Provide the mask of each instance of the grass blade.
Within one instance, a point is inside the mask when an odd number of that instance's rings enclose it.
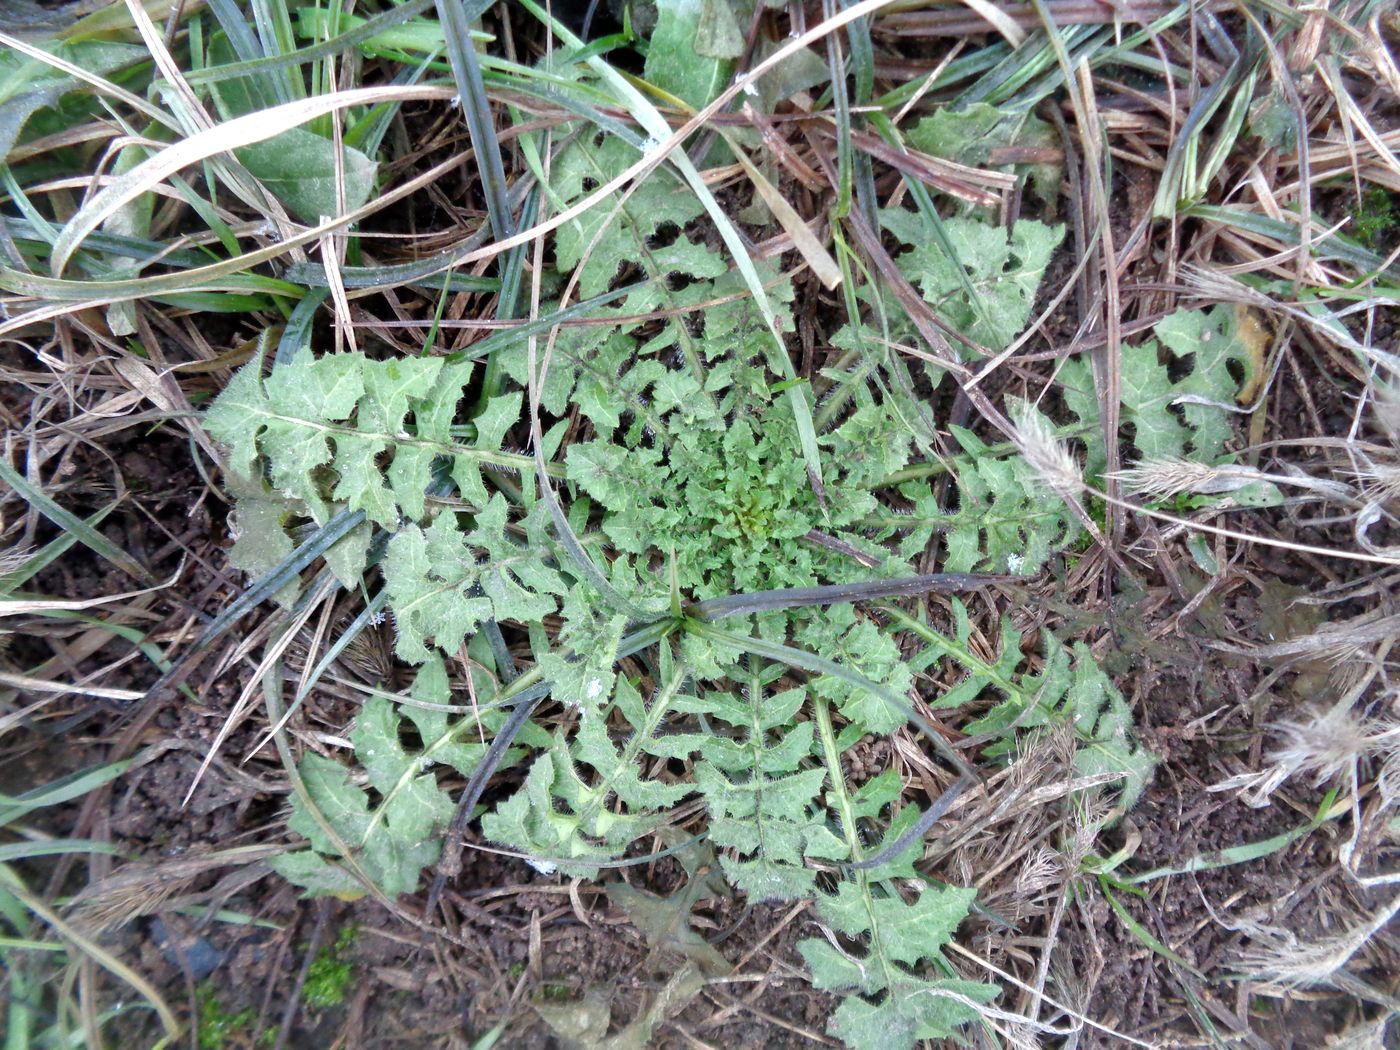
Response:
[[[925,575],[859,583],[783,589],[734,595],[702,601],[689,607],[687,614],[703,621],[712,621],[729,617],[789,608],[847,603],[897,597],[911,597],[935,591],[943,593],[963,593],[999,583],[1024,583],[1027,578],[1019,576],[966,573],[938,573]]]
[[[490,105],[470,30],[470,22],[490,3],[473,3],[471,13],[466,10],[466,0],[437,0],[437,10],[443,26],[448,54],[458,92],[458,100],[467,124],[470,138],[476,157],[492,230],[499,240],[514,232],[514,223],[509,205],[507,184]]]
[[[0,479],[12,487],[40,513],[95,553],[126,573],[144,584],[155,584],[155,578],[150,572],[86,522],[67,511],[35,487],[7,463],[0,459]]]

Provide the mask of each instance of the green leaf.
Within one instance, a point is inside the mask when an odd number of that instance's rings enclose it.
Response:
[[[1110,679],[1097,664],[1087,646],[1077,642],[1073,648],[1075,662],[1068,696],[1062,708],[1071,718],[1082,743],[1075,753],[1075,768],[1083,774],[1123,773],[1120,805],[1125,811],[1132,808],[1150,780],[1158,760],[1152,752],[1131,738],[1132,722],[1131,710]]]
[[[266,459],[273,488],[304,505],[308,514],[321,524],[330,517],[332,500],[364,512],[376,524],[393,529],[401,517],[420,520],[428,513],[425,498],[437,459],[445,459],[464,498],[480,507],[490,498],[479,475],[483,465],[532,470],[532,457],[497,451],[511,406],[519,407],[518,395],[491,400],[477,433],[485,439],[483,448],[455,440],[454,417],[473,366],[468,362],[445,365],[442,358],[394,358],[374,362],[356,353],[319,357],[301,353],[262,380],[260,360],[243,367],[207,411],[205,425],[212,437],[230,447],[230,469],[247,477],[256,476],[259,458]]]
[[[8,157],[30,118],[43,109],[59,106],[69,94],[93,91],[90,86],[42,61],[28,57],[13,49],[0,49],[0,158]],[[149,53],[140,45],[95,39],[85,39],[65,42],[43,41],[34,46],[91,73],[103,76],[135,63],[149,60]]]
[[[323,855],[313,850],[299,850],[279,854],[269,859],[268,864],[276,872],[289,881],[303,888],[306,897],[334,896],[349,900],[356,899],[364,895],[364,888],[355,877]]]
[[[368,554],[372,531],[371,523],[361,522],[326,551],[325,557],[327,565],[343,587],[353,589],[362,585],[365,571],[368,565]]]
[[[642,777],[638,758],[669,710],[688,672],[681,666],[648,706],[625,678],[617,681],[615,710],[626,718],[618,728],[619,745],[607,723],[607,708],[594,698],[581,711],[574,739],[566,744],[562,735],[556,735],[555,745],[535,759],[523,788],[482,818],[482,830],[490,839],[544,860],[571,875],[595,878],[599,864],[620,855],[634,840],[651,833],[665,821],[665,812],[693,789],[690,785]]]
[[[715,277],[727,270],[722,257],[680,231],[666,246],[657,247],[662,230],[679,231],[703,213],[703,207],[691,191],[667,169],[659,168],[621,207],[618,222],[608,222],[617,201],[610,197],[558,229],[555,245],[556,265],[563,271],[573,270],[592,246],[579,278],[579,294],[586,299],[605,291],[623,266],[639,262],[648,274],[662,278],[676,271],[694,277]],[[560,155],[552,171],[555,193],[567,201],[583,196],[587,185],[607,182],[637,161],[640,153],[617,136],[583,136]],[[626,310],[636,312],[636,305],[629,299]]]
[[[279,199],[295,217],[309,225],[357,209],[366,203],[374,189],[378,165],[361,151],[349,146],[341,146],[344,195],[344,210],[338,205],[335,143],[303,128],[293,128],[270,139],[237,149],[233,153],[244,167]]]
[[[854,995],[847,996],[841,1002],[828,1025],[828,1031],[854,1050],[906,1050],[920,1040],[956,1038],[958,1029],[977,1020],[979,1011],[951,997],[956,995],[977,1002],[989,1002],[998,994],[995,987],[985,983],[947,979],[897,981],[889,990],[887,999],[879,1003]]]
[[[318,812],[355,856],[368,877],[388,895],[395,896],[416,890],[421,870],[437,860],[439,842],[398,838],[387,822],[374,825],[367,795],[351,781],[348,770],[338,762],[310,753],[300,763],[300,772],[305,788]],[[309,839],[316,852],[334,858],[340,855],[337,845],[296,796],[288,828]],[[310,873],[308,889],[314,893],[341,892],[342,883],[305,859],[285,862],[293,873]]]
[[[248,493],[240,497],[231,520],[231,531],[235,539],[228,551],[229,562],[255,579],[260,578],[278,568],[294,551],[295,545],[285,528],[292,510],[284,500],[260,498],[253,493],[251,484]],[[273,599],[284,608],[291,609],[300,590],[297,579],[291,579],[276,594]]]
[[[976,1010],[945,995],[951,992],[979,1002],[988,1002],[998,993],[994,986],[965,981],[929,980],[914,969],[925,960],[934,960],[967,914],[976,891],[937,884],[926,885],[912,904],[892,892],[877,896],[860,880],[843,881],[835,895],[818,898],[818,915],[833,932],[832,938],[811,938],[798,943],[816,988],[849,992],[828,1024],[828,1031],[853,1048],[875,1047],[881,1050],[909,1050],[921,1039],[952,1037],[958,1027],[977,1018]],[[850,939],[866,938],[868,948],[845,947],[833,934]]]
[[[1004,228],[970,219],[950,218],[943,222],[954,257],[948,258],[922,216],[910,211],[892,208],[880,212],[881,224],[911,248],[895,258],[900,270],[916,285],[926,300],[948,324],[991,351],[1002,351],[1023,331],[1029,320],[1037,291],[1053,253],[1063,238],[1065,228],[1028,220],[1019,221],[1009,235]],[[980,302],[972,301],[957,270],[962,269]]]
[[[488,618],[533,623],[557,610],[556,596],[567,590],[557,571],[544,563],[549,553],[518,544],[506,534],[507,505],[499,493],[488,501],[469,531],[462,530],[455,513],[441,512],[426,529],[407,524],[391,538],[384,564],[385,584],[397,631],[396,653],[402,658],[418,664],[428,658],[427,639],[431,638],[440,650],[454,654],[481,621]]]
[[[906,695],[912,683],[912,675],[894,642],[869,620],[859,620],[833,639],[834,622],[851,612],[847,609],[831,609],[826,616],[814,620],[796,633],[797,642],[885,686],[896,695]],[[813,680],[809,687],[819,695],[836,702],[847,719],[861,725],[870,733],[882,735],[892,732],[906,721],[906,711],[894,708],[881,696],[841,679],[826,674]]]
[[[650,947],[652,964],[674,969],[677,959],[690,960],[707,976],[718,977],[730,974],[732,967],[691,923],[691,911],[698,903],[729,897],[728,887],[715,862],[714,851],[708,843],[700,842],[679,848],[674,854],[690,876],[685,884],[668,896],[662,897],[636,889],[624,882],[610,883],[606,889],[609,897],[645,936]],[[659,837],[673,848],[686,836],[676,828],[667,828]]]
[[[1035,469],[1013,449],[998,455],[970,431],[954,426],[952,431],[963,451],[950,459],[949,468],[958,485],[956,508],[945,512],[940,508],[934,487],[927,482],[910,482],[900,487],[901,494],[913,504],[907,514],[891,515],[880,511],[872,520],[882,526],[881,537],[901,531],[900,554],[911,559],[927,548],[935,534],[943,534],[947,552],[943,569],[950,572],[984,571],[1031,575],[1040,571],[1054,554],[1066,548],[1080,535],[1080,525],[1059,497],[1047,497],[1045,485]]]
[[[614,667],[627,623],[626,617],[620,614],[595,621],[585,620],[577,616],[570,618],[569,630],[562,638],[572,651],[567,655],[554,649],[538,656],[542,672],[553,684],[553,693],[557,699],[589,712],[600,712],[612,698],[616,679]]]
[[[1253,387],[1258,364],[1240,333],[1238,316],[1233,307],[1224,305],[1204,310],[1179,309],[1158,323],[1154,330],[1160,341],[1149,339],[1137,345],[1120,347],[1121,423],[1133,426],[1133,444],[1145,459],[1186,458],[1209,465],[1222,461],[1224,446],[1233,434],[1229,410],[1241,390]],[[1066,363],[1061,375],[1066,403],[1084,425],[1085,440],[1090,447],[1089,470],[1102,471],[1104,462],[1099,407],[1089,363],[1080,357]]]
[[[1003,159],[1031,150],[1058,151],[1062,144],[1055,129],[1028,111],[1019,112],[981,102],[976,102],[961,108],[939,107],[909,130],[907,135],[910,145],[923,152],[970,166],[1025,170],[1037,195],[1048,203],[1057,200],[1061,165],[1053,163],[1017,163]]]
[[[419,756],[409,754],[399,740],[399,719],[393,705],[381,697],[372,697],[358,715],[351,737],[358,759],[368,775],[371,786],[385,798],[382,817],[392,834],[401,839],[424,840],[430,838],[435,827],[447,824],[455,809],[445,794],[439,790],[432,772],[424,772]]]
[[[343,213],[338,201],[337,182],[343,185],[344,211],[354,211],[366,203],[374,189],[377,167],[372,158],[350,144],[342,144],[340,170],[337,174],[335,142],[302,126],[293,128],[270,139],[234,150],[234,156],[296,217],[309,225]],[[225,121],[301,96],[300,73],[265,70],[255,73],[212,81],[214,102]],[[209,39],[208,60],[214,73],[222,66],[237,64],[237,54],[225,33],[217,32]]]
[[[966,617],[963,613],[956,643],[942,638],[924,627],[921,633],[935,643],[914,666],[923,666],[930,654],[950,654],[972,670],[972,676],[957,690],[959,703],[972,699],[987,685],[994,687],[1006,698],[965,728],[970,735],[1006,734],[985,749],[987,757],[1007,756],[1020,749],[1020,736],[1034,728],[1067,722],[1073,727],[1077,742],[1075,765],[1083,774],[1122,773],[1120,806],[1126,811],[1137,801],[1151,777],[1157,758],[1133,739],[1131,709],[1082,642],[1067,650],[1047,631],[1042,668],[1034,675],[1018,676],[1013,671],[1021,659],[1021,637],[1008,622],[1003,623],[1000,656],[994,668],[967,652]]]
[[[514,542],[506,533],[508,508],[504,498],[497,493],[476,517],[474,527],[467,537],[468,544],[480,553],[480,586],[491,603],[494,619],[524,623],[537,622],[555,611],[558,603],[553,596],[565,594],[566,587],[560,574],[542,559],[540,552]]]
[[[1279,87],[1275,87],[1255,100],[1250,106],[1248,116],[1248,126],[1251,134],[1261,139],[1264,148],[1290,151],[1297,147],[1298,117],[1284,90]]]
[[[650,40],[643,75],[652,84],[697,108],[705,106],[726,87],[744,47],[744,33],[728,0],[656,0],[657,23]]]
[[[479,736],[500,726],[505,713],[487,706],[451,721],[442,705],[452,698],[442,658],[433,655],[418,674],[412,687],[414,703],[399,706],[380,696],[371,697],[363,707],[350,734],[358,764],[366,772],[367,786],[356,784],[345,765],[310,753],[300,763],[301,778],[313,805],[339,839],[339,845],[296,795],[289,827],[310,840],[312,850],[283,855],[278,870],[313,894],[331,893],[344,896],[359,886],[336,862],[345,846],[361,869],[384,893],[394,896],[416,890],[422,870],[437,861],[442,831],[453,818],[456,806],[438,784],[432,767],[441,762],[470,777],[486,750]],[[403,742],[403,715],[413,724],[420,745],[411,748]],[[485,705],[493,691],[484,688],[478,698]]]
[[[398,532],[390,542],[384,564],[386,587],[395,618],[397,656],[414,663],[428,659],[427,641],[431,637],[439,647],[452,653],[480,621],[490,616],[490,602],[474,594],[478,571],[453,514],[442,514],[425,531],[413,524]]]
[[[773,113],[779,103],[790,99],[801,92],[825,86],[830,80],[832,70],[815,49],[803,48],[790,54],[757,81],[758,105],[763,113]],[[782,47],[787,41],[770,39],[765,34],[760,36],[751,66],[756,67]],[[782,0],[765,0],[765,7],[781,6]]]
[[[629,461],[637,457],[626,449],[605,441],[575,443],[569,448],[566,463],[566,476],[580,486],[584,492],[606,506],[611,505],[625,507],[637,497],[633,487],[634,471],[627,469]],[[663,467],[658,467],[663,476],[670,473]]]
[[[475,447],[487,450],[499,450],[506,434],[513,426],[520,422],[523,396],[522,392],[517,391],[489,398],[486,405],[472,421],[476,431]]]
[[[812,893],[818,871],[805,865],[806,860],[844,860],[849,854],[845,845],[828,828],[821,794],[827,775],[823,767],[803,768],[814,746],[811,722],[793,724],[796,713],[808,699],[806,689],[792,689],[764,698],[764,687],[778,672],[771,668],[761,673],[749,672],[744,697],[709,689],[700,697],[680,697],[675,703],[676,712],[704,716],[712,727],[726,722],[733,730],[670,734],[646,743],[648,753],[670,758],[702,756],[695,764],[695,781],[710,812],[709,840],[727,849],[719,860],[730,881],[755,901],[796,899]]]
[[[911,905],[897,896],[867,897],[853,880],[842,883],[835,895],[819,898],[818,913],[825,922],[848,937],[855,937],[874,927],[882,931],[880,950],[883,955],[907,965],[913,965],[923,958],[930,958],[949,941],[958,924],[966,917],[976,894],[975,890],[934,883],[926,886]]]

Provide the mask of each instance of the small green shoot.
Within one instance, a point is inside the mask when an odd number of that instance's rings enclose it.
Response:
[[[353,978],[354,969],[353,964],[348,957],[358,937],[358,929],[351,924],[342,929],[333,943],[322,947],[308,969],[306,980],[302,988],[302,1002],[311,1010],[322,1010],[339,1006],[343,1003]]]
[[[1361,243],[1376,252],[1385,252],[1393,239],[1393,232],[1400,224],[1400,211],[1396,206],[1396,195],[1382,186],[1369,186],[1362,193],[1353,216],[1352,232]]]
[[[249,1034],[256,1020],[256,1012],[251,1006],[232,1013],[221,1002],[217,988],[213,981],[206,980],[197,986],[195,996],[198,1007],[199,1021],[196,1037],[199,1050],[224,1050],[247,1042]]]

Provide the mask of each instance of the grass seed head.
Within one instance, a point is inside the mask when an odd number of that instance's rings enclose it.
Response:
[[[1240,953],[1239,962],[1248,973],[1258,980],[1288,988],[1335,985],[1343,975],[1341,971],[1372,937],[1400,911],[1400,894],[1367,917],[1362,922],[1313,940],[1300,940],[1289,931],[1273,927],[1258,927],[1255,939]]]
[[[1136,466],[1116,472],[1113,476],[1131,493],[1162,500],[1184,492],[1210,492],[1220,473],[1214,467],[1177,457],[1165,457],[1158,459],[1144,460]]]
[[[1386,503],[1400,499],[1400,463],[1372,462],[1356,473],[1366,498],[1372,502]]]
[[[1266,805],[1272,793],[1287,780],[1300,776],[1317,786],[1350,777],[1357,763],[1365,759],[1377,760],[1381,767],[1382,796],[1389,802],[1400,792],[1400,721],[1384,716],[1365,716],[1356,712],[1349,697],[1304,720],[1289,720],[1276,723],[1272,730],[1278,742],[1268,756],[1270,765],[1258,771],[1233,777],[1211,790],[1244,789],[1244,800],[1254,807]],[[1388,793],[1383,788],[1394,783],[1394,790]]]
[[[1065,442],[1058,437],[1049,421],[1028,402],[1020,399],[1008,399],[1011,417],[1017,431],[1016,442],[1023,456],[1049,488],[1066,499],[1071,499],[1084,487],[1079,465]]]

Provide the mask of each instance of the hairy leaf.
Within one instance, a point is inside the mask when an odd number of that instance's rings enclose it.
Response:
[[[713,278],[728,269],[719,255],[684,234],[681,228],[704,213],[701,203],[668,169],[659,170],[621,206],[617,221],[611,221],[616,199],[607,200],[560,228],[556,241],[556,263],[566,271],[583,262],[578,294],[587,299],[605,290],[623,266],[639,262],[647,273],[660,277],[676,272]],[[558,158],[552,171],[554,190],[565,201],[582,196],[587,188],[606,182],[637,162],[638,152],[618,136],[581,137]],[[675,237],[660,238],[663,229]],[[637,305],[629,300],[629,312]]]
[[[469,530],[463,530],[455,513],[441,512],[426,529],[408,524],[391,539],[383,572],[397,631],[396,652],[401,658],[417,663],[427,659],[429,637],[440,650],[453,654],[485,618],[531,623],[553,613],[566,588],[562,576],[544,560],[548,554],[521,544],[506,535],[507,506],[498,494],[490,499]]]
[[[665,819],[665,811],[692,790],[691,786],[642,777],[637,757],[667,711],[685,675],[678,673],[648,707],[626,678],[616,679],[615,708],[623,718],[624,742],[620,748],[614,742],[607,723],[607,707],[584,708],[571,747],[556,737],[556,746],[535,758],[524,787],[483,818],[482,827],[488,838],[542,859],[571,875],[593,878],[598,874],[598,864],[619,855],[626,846],[657,828]]]
[[[1121,422],[1133,427],[1133,443],[1145,459],[1188,458],[1207,465],[1220,462],[1225,444],[1232,435],[1229,410],[1241,390],[1253,387],[1257,363],[1239,332],[1239,316],[1231,306],[1219,306],[1204,310],[1179,309],[1156,325],[1157,338],[1120,348]],[[1084,425],[1084,438],[1090,449],[1088,469],[1101,472],[1104,462],[1099,405],[1089,363],[1080,358],[1066,362],[1062,375],[1066,403]]]
[[[971,219],[951,218],[942,222],[955,257],[947,255],[921,215],[898,208],[880,212],[881,225],[912,248],[896,257],[899,268],[918,287],[927,301],[949,325],[992,351],[1003,350],[1026,327],[1039,286],[1054,251],[1064,236],[1064,226],[1051,227],[1033,220],[1020,220],[1009,235],[1003,228]],[[962,269],[979,301],[973,302],[957,270]]]
[[[842,882],[836,894],[818,898],[818,915],[831,931],[829,937],[805,939],[798,945],[817,988],[848,992],[827,1028],[851,1047],[874,1047],[883,1050],[909,1050],[921,1039],[951,1038],[957,1028],[977,1018],[976,1008],[949,997],[950,993],[978,1002],[987,1002],[997,994],[994,986],[967,981],[930,978],[918,971],[919,964],[936,958],[970,908],[975,891],[936,884],[926,885],[911,904],[895,894],[876,896],[857,881]],[[867,939],[867,948],[843,944],[841,939]]]
[[[924,152],[975,167],[1013,168],[1026,171],[1032,188],[1042,200],[1052,204],[1058,199],[1061,164],[1039,159],[1039,155],[1052,156],[1062,147],[1055,129],[1028,111],[1019,112],[978,101],[961,108],[939,107],[908,131],[910,145]]]
[[[360,208],[373,192],[378,165],[358,149],[342,145],[342,167],[337,171],[334,142],[305,129],[293,128],[270,139],[235,150],[238,160],[298,218],[309,225]],[[344,187],[344,213],[338,205],[338,184]]]
[[[846,846],[827,829],[820,795],[827,773],[822,767],[801,768],[812,747],[812,726],[807,722],[787,730],[806,698],[804,690],[792,689],[762,701],[763,675],[751,679],[746,701],[726,693],[708,692],[701,698],[679,698],[676,711],[698,715],[732,727],[731,734],[674,734],[649,742],[646,750],[665,757],[684,757],[697,752],[705,757],[696,764],[695,779],[710,812],[710,841],[729,850],[719,860],[733,884],[757,901],[800,898],[813,892],[817,872],[805,866],[805,858],[833,860],[846,858]]]
[[[1133,739],[1131,710],[1081,642],[1068,650],[1048,632],[1044,636],[1044,655],[1039,671],[1024,674],[1017,670],[1023,659],[1021,636],[1007,620],[1003,621],[998,654],[994,662],[982,659],[970,649],[970,624],[964,604],[953,598],[954,630],[951,638],[901,616],[899,622],[912,627],[930,646],[910,663],[919,670],[938,658],[952,658],[967,674],[960,686],[942,696],[937,706],[950,707],[972,702],[988,687],[1004,698],[965,729],[971,735],[992,734],[995,738],[983,753],[992,758],[1009,756],[1020,748],[1020,735],[1040,727],[1069,723],[1074,730],[1077,743],[1075,762],[1082,773],[1122,773],[1120,805],[1129,810],[1148,783],[1157,760],[1153,753]]]
[[[926,549],[934,534],[943,534],[947,553],[942,569],[951,572],[983,571],[1031,575],[1041,570],[1051,555],[1068,547],[1080,534],[1080,526],[1059,496],[1049,494],[1035,469],[1014,451],[997,455],[980,439],[964,428],[954,427],[952,431],[964,451],[950,461],[950,471],[958,481],[956,506],[945,512],[939,506],[935,488],[927,482],[907,482],[899,491],[913,506],[905,513],[876,512],[871,519],[882,527],[882,536],[897,531],[903,533],[899,551],[909,558]]]
[[[744,46],[744,33],[728,0],[657,0],[657,24],[651,38],[645,66],[645,76],[654,85],[675,95],[696,108],[705,106],[725,87]]]
[[[492,418],[486,448],[458,443],[452,433],[455,411],[472,368],[470,363],[445,365],[441,358],[401,358],[374,362],[357,353],[317,357],[305,352],[278,366],[264,381],[258,359],[240,369],[204,417],[208,433],[230,448],[229,467],[241,476],[256,477],[259,460],[265,458],[273,487],[301,503],[319,524],[330,518],[332,500],[364,513],[377,524],[391,529],[401,516],[417,520],[426,513],[424,497],[436,457],[447,462],[464,498],[481,505],[488,498],[479,473],[481,465],[493,463],[514,468],[531,464],[527,458],[497,452],[502,427]]]
[[[363,892],[358,883],[337,861],[343,856],[340,846],[348,848],[356,863],[383,892],[391,896],[415,891],[423,869],[438,860],[441,834],[453,817],[455,805],[438,784],[432,767],[442,763],[469,777],[486,749],[478,735],[495,729],[505,716],[491,704],[496,687],[485,674],[476,679],[477,712],[450,717],[445,709],[452,697],[442,659],[434,657],[417,673],[411,703],[396,705],[382,697],[371,697],[358,715],[350,735],[358,765],[366,774],[367,784],[358,784],[344,764],[310,753],[300,762],[300,773],[312,804],[340,840],[339,846],[299,797],[295,797],[289,827],[309,840],[311,849],[282,855],[276,861],[279,872],[314,895],[329,893],[343,896]],[[400,730],[403,717],[411,723],[421,744],[412,749],[403,742]],[[525,739],[537,745],[543,740],[539,733],[526,733]],[[504,766],[516,761],[519,751],[510,754]]]
[[[368,795],[351,781],[349,770],[338,762],[309,753],[300,763],[300,774],[313,805],[353,855],[355,860],[373,882],[391,897],[416,890],[421,869],[437,860],[439,843],[397,836],[397,829],[386,822],[375,824]],[[341,879],[323,870],[342,854],[336,843],[298,799],[287,826],[307,839],[323,864],[319,866],[304,857],[284,862],[284,875],[295,871],[310,875],[308,889],[315,892],[337,891]]]

